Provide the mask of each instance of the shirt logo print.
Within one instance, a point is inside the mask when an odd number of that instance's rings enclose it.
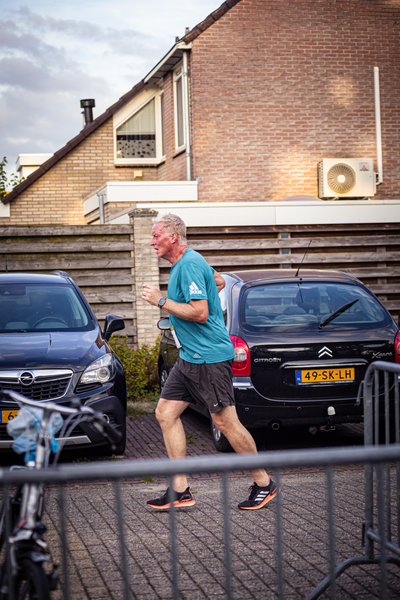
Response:
[[[202,292],[198,287],[195,282],[192,282],[189,287],[189,294],[191,295],[195,295],[202,294]]]

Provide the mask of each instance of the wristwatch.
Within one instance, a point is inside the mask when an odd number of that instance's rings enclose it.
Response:
[[[158,307],[161,309],[164,305],[167,299],[166,297],[161,297],[158,302]]]

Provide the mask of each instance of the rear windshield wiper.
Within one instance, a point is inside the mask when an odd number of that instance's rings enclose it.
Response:
[[[347,310],[357,302],[358,302],[358,299],[356,299],[344,305],[332,313],[323,320],[321,322],[319,325],[319,329],[321,329],[341,314]]]

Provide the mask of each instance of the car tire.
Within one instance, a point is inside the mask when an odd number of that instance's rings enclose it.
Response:
[[[212,439],[215,447],[219,452],[233,452],[233,449],[228,440],[225,436],[215,425],[211,417],[210,422]]]
[[[125,452],[126,446],[126,424],[125,422],[123,429],[122,437],[114,449],[109,443],[88,450],[88,455],[96,458],[109,457],[116,455],[121,455]]]
[[[162,363],[159,370],[160,391],[161,392],[167,380],[168,376],[168,372],[164,363]]]
[[[116,446],[116,448],[113,454],[117,455],[121,455],[125,452],[126,446],[126,422],[123,430],[123,434],[121,439]]]

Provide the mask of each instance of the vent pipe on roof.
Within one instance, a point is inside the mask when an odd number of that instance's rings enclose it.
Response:
[[[80,107],[84,109],[83,113],[82,111],[83,117],[83,126],[84,128],[88,125],[93,122],[93,112],[92,110],[95,105],[95,100],[93,99],[82,99],[80,102]]]

